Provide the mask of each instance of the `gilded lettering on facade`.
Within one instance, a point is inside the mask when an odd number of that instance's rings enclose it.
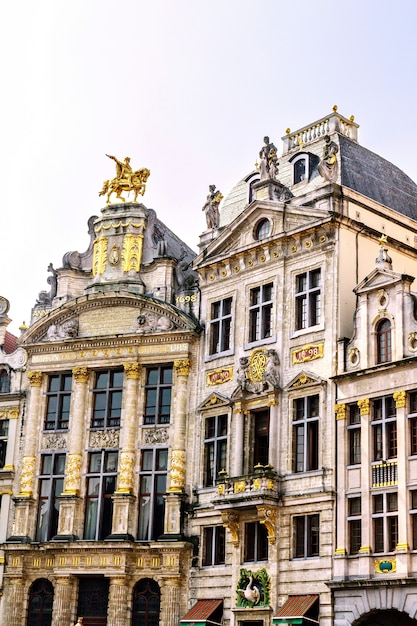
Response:
[[[310,344],[298,349],[292,351],[292,363],[294,364],[306,362],[321,358],[323,358],[324,352],[324,342],[319,344]]]
[[[212,386],[225,383],[232,380],[233,374],[233,367],[228,367],[226,368],[221,368],[211,371],[207,373],[206,382],[206,386]]]

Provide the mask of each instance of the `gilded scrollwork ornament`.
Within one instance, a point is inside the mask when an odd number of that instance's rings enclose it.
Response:
[[[170,492],[179,492],[183,491],[185,484],[185,451],[181,450],[173,450],[171,459],[170,478],[170,486],[168,490]]]

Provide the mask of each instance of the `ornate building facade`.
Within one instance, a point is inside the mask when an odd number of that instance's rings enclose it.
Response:
[[[40,292],[30,324],[19,340],[15,395],[0,394],[0,404],[15,415],[4,475],[8,496],[1,508],[4,557],[2,612],[10,626],[69,626],[82,614],[85,626],[191,625],[260,626],[319,623],[324,626],[414,625],[417,609],[414,559],[417,552],[417,475],[414,466],[417,406],[415,297],[410,287],[417,272],[417,187],[401,170],[358,144],[358,125],[333,110],[331,114],[283,138],[282,156],[267,136],[260,151],[258,168],[245,176],[225,198],[212,184],[204,207],[207,223],[196,255],[157,218],[155,212],[136,202],[109,204],[89,221],[90,244],[85,253],[66,252],[61,269],[50,268],[51,292]],[[141,188],[130,166],[118,161],[116,183],[107,180],[106,193]]]

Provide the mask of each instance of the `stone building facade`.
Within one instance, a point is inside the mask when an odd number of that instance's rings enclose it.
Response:
[[[417,550],[417,491],[414,465],[417,405],[414,366],[417,335],[412,277],[417,275],[417,186],[397,168],[359,144],[357,123],[339,114],[335,107],[331,114],[283,138],[282,154],[266,136],[259,154],[259,167],[246,175],[220,203],[221,195],[212,185],[206,205],[207,229],[202,233],[197,256],[142,203],[110,204],[89,220],[90,243],[85,253],[66,252],[61,269],[50,268],[51,292],[41,292],[19,346],[25,357],[14,403],[17,412],[9,473],[3,543],[5,557],[2,610],[10,625],[70,626],[82,614],[85,626],[191,625],[264,626],[295,623],[328,626],[369,626],[374,623],[416,625],[414,555]],[[0,407],[13,401],[0,393]]]

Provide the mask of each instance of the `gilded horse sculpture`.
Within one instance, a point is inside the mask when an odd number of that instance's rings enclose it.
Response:
[[[116,177],[112,179],[104,181],[102,189],[98,196],[107,195],[106,203],[110,205],[110,197],[114,192],[117,198],[125,203],[125,199],[121,195],[122,192],[134,191],[134,197],[133,202],[136,202],[138,194],[144,195],[146,187],[146,182],[150,174],[149,168],[142,168],[134,171],[130,165],[130,158],[126,157],[123,163],[111,155],[105,155],[116,162]]]

